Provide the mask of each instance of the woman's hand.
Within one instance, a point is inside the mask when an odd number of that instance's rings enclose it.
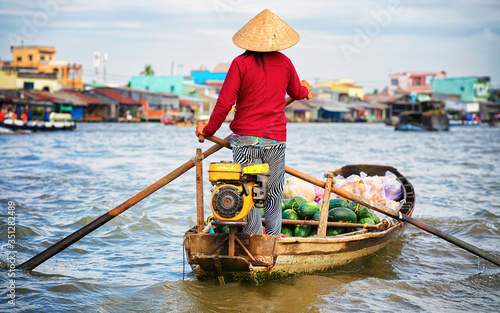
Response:
[[[198,136],[201,135],[205,136],[204,132],[203,134],[203,130],[205,126],[205,124],[204,123],[200,123],[196,126],[195,135],[196,133],[196,137],[200,137]]]
[[[311,89],[310,84],[305,80],[304,80],[300,81],[300,83],[301,85],[306,87],[310,93]]]
[[[305,80],[304,80],[300,81],[300,83],[301,85],[306,87],[308,90],[308,94],[307,99],[313,98],[312,97],[312,96],[310,92],[311,90],[310,84]]]

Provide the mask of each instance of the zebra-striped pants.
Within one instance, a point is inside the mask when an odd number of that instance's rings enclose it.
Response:
[[[266,234],[279,236],[281,232],[282,215],[281,206],[281,201],[283,192],[285,171],[285,148],[278,147],[262,148],[254,146],[232,146],[233,157],[233,161],[242,164],[243,167],[248,163],[268,163],[270,168],[269,187],[268,196],[264,204]],[[247,216],[247,225],[243,230],[244,233],[251,233],[262,234],[261,209],[254,207]]]

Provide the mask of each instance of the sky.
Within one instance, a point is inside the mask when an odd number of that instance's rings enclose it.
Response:
[[[232,36],[252,18],[264,9],[269,9],[297,31],[301,38],[297,45],[282,51],[292,60],[300,77],[313,83],[341,78],[352,79],[367,92],[383,89],[388,83],[388,74],[397,72],[445,70],[449,77],[476,76],[490,76],[493,85],[500,88],[500,0],[494,0],[343,0],[182,0],[98,0],[1,0],[0,5],[0,59],[11,60],[10,45],[40,45],[56,47],[56,59],[83,65],[84,83],[94,80],[94,51],[100,52],[102,66],[102,53],[108,54],[106,83],[124,85],[135,75],[139,75],[146,64],[150,64],[157,75],[187,75],[203,66],[210,70],[218,63],[228,63],[243,51],[232,43]],[[97,81],[103,83],[102,67]]]

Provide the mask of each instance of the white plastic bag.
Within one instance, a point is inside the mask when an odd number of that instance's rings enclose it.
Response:
[[[295,177],[291,177],[286,180],[284,187],[283,194],[283,199],[289,199],[296,196],[300,196],[303,197],[310,203],[314,201],[316,197],[315,189],[314,189],[313,185],[305,181]]]

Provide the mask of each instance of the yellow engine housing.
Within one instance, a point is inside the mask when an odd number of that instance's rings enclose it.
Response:
[[[237,163],[223,162],[217,162],[209,164],[209,182],[213,182],[229,180],[241,180],[241,164]]]
[[[253,183],[247,184],[249,191],[248,195],[243,194],[243,188],[241,185],[225,184],[220,184],[216,186],[212,193],[211,200],[211,206],[212,212],[216,220],[227,221],[245,221],[248,214],[254,205],[255,203],[253,199]],[[242,200],[241,209],[232,216],[225,215],[221,212],[222,210],[220,204],[218,208],[216,208],[215,201],[230,202],[228,205],[232,205],[235,197],[237,197],[237,194],[239,194]],[[231,193],[231,194],[225,197],[222,194],[227,191]]]

